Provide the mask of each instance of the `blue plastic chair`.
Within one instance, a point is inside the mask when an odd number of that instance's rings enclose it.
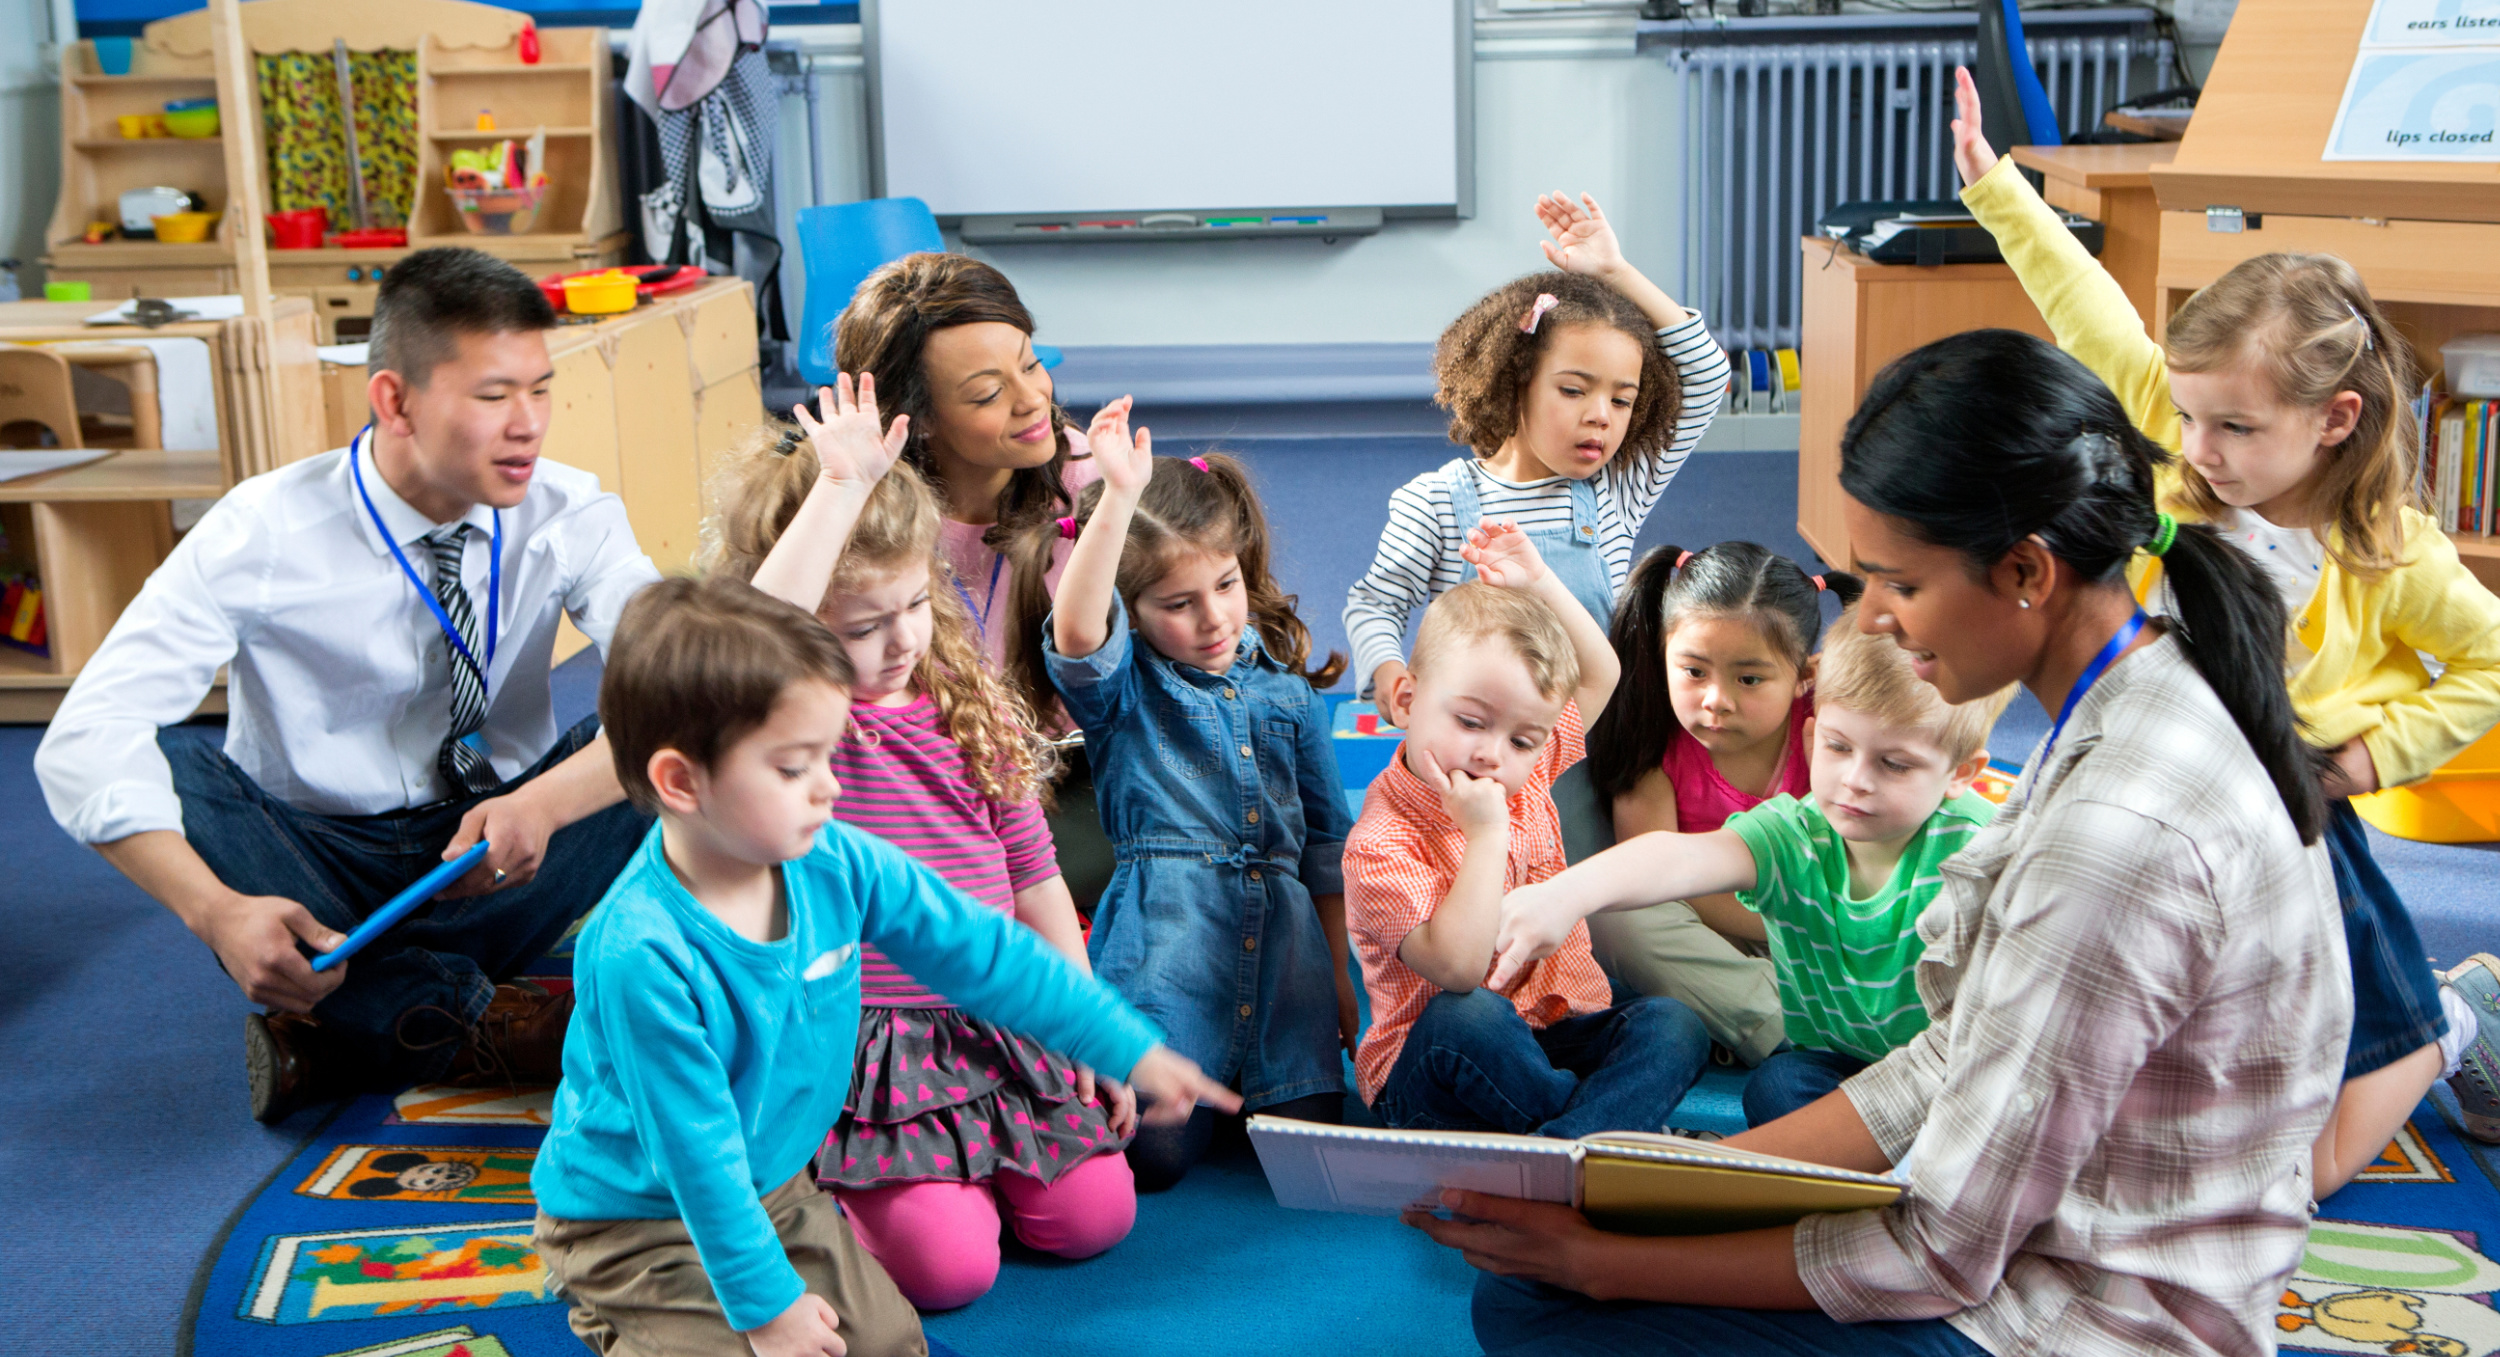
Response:
[[[805,300],[797,365],[802,378],[810,390],[834,382],[834,325],[860,283],[879,267],[915,252],[942,252],[946,247],[934,216],[922,199],[903,197],[806,208],[797,212],[796,227],[805,276]],[[1035,352],[1046,368],[1058,368],[1063,358],[1058,349],[1036,343]]]
[[[922,199],[905,197],[805,208],[796,213],[796,230],[804,268],[805,298],[797,366],[809,389],[832,384],[834,377],[834,324],[860,283],[878,267],[912,253],[944,251],[945,245],[934,216]]]

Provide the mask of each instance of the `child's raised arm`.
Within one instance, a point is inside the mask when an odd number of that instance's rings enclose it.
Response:
[[[1557,269],[1596,278],[1636,304],[1656,328],[1663,330],[1683,323],[1691,314],[1625,259],[1614,231],[1591,194],[1581,194],[1576,202],[1569,195],[1559,191],[1540,196],[1535,211],[1552,238],[1540,243],[1545,256]]]
[[[793,408],[794,417],[810,438],[820,465],[819,478],[750,581],[757,589],[814,613],[821,607],[835,569],[870,493],[897,459],[908,434],[909,416],[900,415],[880,434],[873,376],[863,373],[858,376],[855,399],[851,376],[838,373],[835,387],[819,389],[818,400],[831,417],[820,424],[803,405]]]
[[[1110,609],[1117,604],[1117,573],[1131,521],[1152,471],[1151,432],[1140,426],[1132,439],[1127,420],[1134,398],[1123,396],[1097,411],[1087,436],[1103,481],[1102,493],[1068,560],[1054,602],[1052,616],[1053,642],[1060,655],[1075,660],[1099,651],[1109,636]]]
[[[1581,669],[1581,681],[1573,696],[1585,724],[1593,725],[1604,709],[1621,677],[1621,663],[1609,641],[1604,624],[1593,618],[1574,594],[1546,567],[1529,537],[1513,522],[1482,524],[1473,529],[1461,553],[1487,584],[1533,592],[1555,610],[1571,640]]]
[[[1559,949],[1572,927],[1591,914],[1644,907],[1676,899],[1691,901],[1705,923],[1724,932],[1752,916],[1725,893],[1753,889],[1758,882],[1754,853],[1736,831],[1723,829],[1700,834],[1648,833],[1616,845],[1544,881],[1521,887],[1503,897],[1497,931],[1495,968],[1487,985],[1501,991],[1533,964]],[[1711,916],[1730,907],[1745,919]],[[1718,895],[1713,909],[1705,911],[1701,901]]]

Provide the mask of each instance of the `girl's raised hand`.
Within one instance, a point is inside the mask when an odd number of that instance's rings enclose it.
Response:
[[[1483,581],[1498,587],[1516,589],[1530,588],[1546,575],[1547,569],[1532,541],[1515,523],[1505,521],[1496,523],[1481,523],[1470,531],[1467,543],[1461,549],[1462,558],[1474,565]]]
[[[1951,123],[1956,167],[1965,185],[1974,183],[1994,166],[1997,158],[1984,137],[1982,105],[1972,77],[1967,67],[1956,66],[1955,95],[1956,116]]]
[[[1563,271],[1606,279],[1624,267],[1626,262],[1617,237],[1592,195],[1583,193],[1576,202],[1568,195],[1558,191],[1539,197],[1535,212],[1552,239],[1539,243],[1548,262]]]
[[[1095,462],[1108,489],[1132,494],[1141,491],[1152,475],[1151,431],[1141,426],[1132,435],[1127,420],[1133,405],[1133,397],[1123,396],[1098,410],[1088,430],[1088,442]]]
[[[804,404],[794,407],[793,416],[811,440],[821,467],[820,479],[866,492],[878,482],[898,458],[908,435],[908,416],[898,416],[880,433],[873,375],[859,374],[855,394],[851,375],[839,373],[834,387],[818,389],[818,403],[831,414],[823,423],[814,418]]]

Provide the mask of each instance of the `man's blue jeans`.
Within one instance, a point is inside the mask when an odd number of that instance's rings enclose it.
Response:
[[[1831,1357],[1987,1357],[1984,1349],[1941,1320],[1844,1324],[1818,1311],[1763,1311],[1634,1302],[1602,1302],[1550,1286],[1484,1274],[1477,1279],[1471,1308],[1475,1335],[1488,1357],[1725,1357],[1729,1354],[1827,1354]]]
[[[464,1031],[483,1015],[498,982],[541,956],[599,900],[645,836],[651,820],[622,802],[554,833],[538,873],[526,884],[450,901],[438,896],[347,962],[345,981],[313,1010],[339,1053],[342,1077],[359,1086],[383,1090],[438,1077],[447,1069]],[[295,899],[322,923],[343,933],[435,865],[466,812],[488,796],[471,795],[371,816],[327,816],[301,811],[267,794],[202,731],[168,727],[158,736],[182,804],[185,838],[222,882],[237,892]],[[585,747],[598,733],[595,716],[568,731],[538,764],[491,795],[505,794]]]
[[[1491,1130],[1571,1139],[1609,1130],[1659,1131],[1670,1112],[1697,1078],[1709,1053],[1710,1039],[1699,1018],[1676,999],[1641,997],[1594,1014],[1566,1018],[1540,1030],[1531,1028],[1506,997],[1481,988],[1462,994],[1443,992],[1430,999],[1410,1031],[1374,1106],[1384,1121],[1396,1128]]]

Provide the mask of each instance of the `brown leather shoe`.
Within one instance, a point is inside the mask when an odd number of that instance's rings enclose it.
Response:
[[[562,1047],[576,999],[570,986],[558,993],[524,980],[498,985],[492,1002],[456,1053],[445,1081],[454,1085],[477,1086],[536,1084],[552,1085],[560,1082]]]
[[[318,1052],[322,1045],[320,1023],[312,1017],[284,1012],[246,1014],[245,1034],[247,1075],[251,1111],[256,1121],[266,1124],[278,1122],[308,1103],[330,1095],[330,1079]]]

